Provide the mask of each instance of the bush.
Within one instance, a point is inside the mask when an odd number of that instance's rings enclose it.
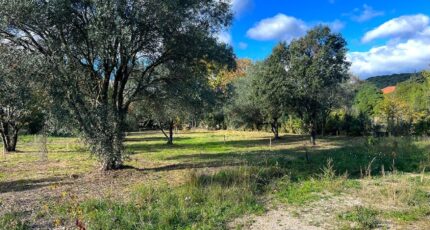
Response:
[[[379,212],[375,210],[368,208],[360,206],[359,207],[355,207],[353,210],[340,215],[339,216],[340,219],[352,222],[358,224],[358,229],[372,229],[378,227],[378,226],[380,222],[377,218]]]

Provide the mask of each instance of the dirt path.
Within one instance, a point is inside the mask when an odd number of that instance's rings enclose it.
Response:
[[[363,203],[356,197],[345,195],[326,198],[320,200],[304,206],[286,206],[282,204],[276,204],[268,205],[268,210],[264,215],[259,216],[252,215],[237,219],[230,225],[232,229],[236,229],[238,225],[243,227],[243,229],[256,230],[266,229],[271,230],[311,230],[336,229],[339,227],[339,223],[337,219],[338,214]]]
[[[305,223],[300,219],[292,215],[284,209],[279,209],[275,210],[271,210],[262,216],[257,217],[254,222],[249,228],[251,230],[259,230],[263,229],[274,230],[320,230],[324,228],[313,226],[311,226]]]

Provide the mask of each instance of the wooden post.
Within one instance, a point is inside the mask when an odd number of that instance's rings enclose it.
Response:
[[[269,150],[272,151],[272,138],[269,138]]]

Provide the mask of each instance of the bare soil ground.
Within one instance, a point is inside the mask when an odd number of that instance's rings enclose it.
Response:
[[[301,206],[290,206],[277,202],[272,199],[268,200],[267,207],[267,211],[262,215],[251,215],[242,217],[235,220],[228,226],[232,229],[237,229],[238,225],[242,229],[257,230],[261,229],[282,230],[311,230],[334,229],[368,229],[353,222],[342,221],[339,216],[358,207],[368,207],[376,210],[380,210],[382,216],[390,212],[403,210],[406,208],[403,201],[411,196],[410,190],[412,185],[410,180],[419,178],[430,183],[430,176],[426,175],[412,174],[405,175],[393,175],[377,179],[367,178],[360,180],[363,185],[361,189],[352,191],[335,196],[328,196],[317,201]],[[388,218],[378,217],[378,224],[371,229],[414,229],[418,230],[430,229],[430,214],[426,217],[417,221],[398,221]],[[430,199],[430,187],[428,183],[425,188]]]

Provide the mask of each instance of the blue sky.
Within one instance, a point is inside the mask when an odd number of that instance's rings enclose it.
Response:
[[[238,57],[259,60],[263,59],[270,54],[272,47],[279,41],[288,41],[301,36],[310,28],[319,24],[329,25],[333,30],[342,34],[348,43],[348,58],[352,63],[351,72],[363,79],[374,75],[404,72],[415,72],[427,68],[430,63],[430,0],[370,0],[366,1],[348,0],[233,0],[232,5],[235,15],[234,23],[231,28],[220,35],[221,40],[232,45]]]

